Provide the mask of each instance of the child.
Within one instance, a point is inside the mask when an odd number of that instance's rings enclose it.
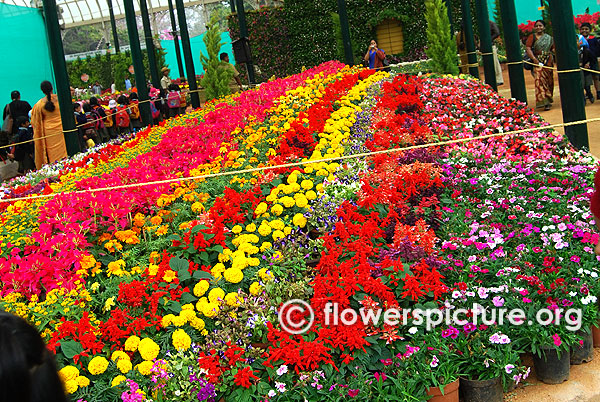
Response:
[[[98,121],[96,127],[99,137],[102,143],[103,142],[109,141],[111,137],[106,125],[107,116],[104,110],[100,105],[98,99],[95,97],[90,97],[89,103],[92,109],[92,113]]]
[[[26,143],[13,146],[8,157],[19,162],[18,171],[19,173],[24,174],[29,172],[35,170],[34,153],[34,142],[28,142]],[[33,139],[33,132],[28,118],[24,116],[20,116],[15,119],[18,130],[13,139],[13,143],[20,143],[25,141],[29,141]]]
[[[176,84],[170,84],[168,88],[169,92],[167,96],[167,101],[169,109],[169,117],[176,117],[179,115],[181,103],[181,99],[179,86]]]
[[[590,50],[589,51],[589,46],[586,40],[582,35],[578,35],[578,47],[579,51],[580,63],[581,67],[588,69],[590,69],[593,61],[594,57]],[[588,71],[582,71],[583,84],[585,92],[584,99],[585,100],[586,96],[592,104],[595,100],[591,90],[591,86],[593,82],[592,73]]]
[[[98,121],[96,115],[92,113],[92,106],[88,103],[84,103],[83,107],[84,115],[86,119],[86,124],[83,126],[84,130],[84,134],[83,138],[87,149],[91,148],[95,146],[96,141],[98,141],[98,133],[96,128]]]
[[[131,125],[130,115],[130,111],[128,107],[128,98],[124,95],[120,95],[117,100],[118,104],[119,104],[116,109],[116,113],[114,116],[117,130],[120,135],[130,133],[132,128]]]
[[[84,136],[84,130],[83,126],[87,125],[87,119],[83,113],[81,113],[81,104],[76,101],[73,105],[74,114],[78,131],[78,137],[80,148],[83,152],[86,148]]]
[[[129,96],[130,118],[132,127],[136,131],[141,129],[142,125],[139,108],[139,101],[137,92],[132,92]]]
[[[118,129],[115,124],[117,108],[118,106],[117,102],[113,99],[111,99],[108,104],[108,109],[105,114],[106,114],[105,126],[109,132],[110,137],[114,139],[118,136]]]

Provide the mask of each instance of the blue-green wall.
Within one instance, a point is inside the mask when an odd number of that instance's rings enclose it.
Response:
[[[541,12],[538,8],[540,7],[540,0],[515,0],[515,4],[517,12],[517,19],[519,23],[524,23],[530,20],[535,21],[541,17]],[[571,0],[574,15],[584,14],[588,7],[591,13],[600,11],[600,7],[597,0]],[[493,18],[494,0],[488,0],[488,4],[490,16],[492,20]]]
[[[207,57],[206,47],[203,41],[203,35],[190,38],[190,42],[192,51],[194,67],[197,75],[203,74],[204,70],[200,61],[200,56],[201,52]],[[177,60],[175,50],[174,41],[170,40],[161,40],[161,46],[166,50],[165,60],[171,71],[171,78],[177,77],[178,73]],[[221,35],[221,42],[224,43],[221,48],[221,52],[225,52],[229,54],[230,60],[233,64],[234,58],[231,44],[231,40],[228,32],[223,32]],[[184,73],[185,71],[185,61],[183,60],[184,66]],[[183,54],[183,50],[181,50],[182,54],[182,59],[184,59]],[[180,48],[181,49],[181,42],[179,42]]]
[[[0,74],[3,78],[0,82],[0,107],[3,108],[6,103],[10,102],[10,94],[14,89],[21,92],[22,99],[27,101],[32,105],[44,96],[40,90],[40,83],[44,80],[54,81],[49,51],[43,18],[40,10],[36,9],[11,5],[0,3],[0,40],[3,59],[0,63]]]

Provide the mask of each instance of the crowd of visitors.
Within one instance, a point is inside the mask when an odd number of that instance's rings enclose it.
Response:
[[[8,138],[8,145],[14,145],[0,153],[0,160],[10,159],[18,162],[18,173],[24,174],[48,164],[67,157],[66,146],[57,96],[53,92],[52,84],[48,81],[43,81],[40,88],[44,95],[33,107],[27,102],[22,100],[19,91],[12,91],[11,102],[6,105],[3,111],[3,120],[2,131]],[[133,92],[105,97],[93,96],[88,101],[75,101],[72,106],[77,129],[79,147],[83,151],[122,135],[127,135],[142,128],[139,101],[135,87],[131,87]],[[161,120],[178,116],[188,108],[187,91],[169,79],[167,71],[168,86],[160,90],[149,86],[150,106],[153,123],[158,124]],[[101,93],[101,86],[97,82],[92,86],[93,94]],[[181,79],[180,84],[185,85],[185,79]]]

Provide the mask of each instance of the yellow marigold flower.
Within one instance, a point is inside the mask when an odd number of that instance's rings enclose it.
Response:
[[[71,380],[75,380],[79,375],[79,370],[75,367],[70,365],[64,367],[58,372],[59,376],[63,381],[64,382]]]
[[[160,261],[161,257],[159,253],[155,251],[152,251],[150,255],[150,260],[149,262],[154,264],[158,264]]]
[[[260,248],[260,251],[263,252],[266,250],[270,249],[272,247],[272,243],[268,242],[263,242]]]
[[[202,312],[205,305],[208,304],[208,300],[207,297],[201,297],[197,303],[196,304],[196,310],[199,310],[197,311]]]
[[[261,215],[265,213],[267,211],[268,207],[268,205],[264,202],[262,202],[258,204],[254,211],[256,215]]]
[[[161,236],[165,235],[168,231],[168,226],[166,225],[162,225],[155,232],[157,236]]]
[[[312,190],[310,190],[305,193],[306,198],[311,201],[316,199],[317,198],[317,194]]]
[[[118,351],[114,351],[111,356],[111,361],[124,360],[130,360],[130,358],[128,354],[122,351],[116,350]]]
[[[240,269],[236,268],[229,268],[224,272],[224,276],[226,281],[232,283],[238,283],[242,281],[244,276],[243,277],[243,273]]]
[[[150,264],[148,268],[148,274],[151,276],[156,276],[158,272],[159,268],[159,266],[155,264]]]
[[[86,270],[92,268],[96,265],[96,259],[91,255],[85,255],[81,258],[80,262],[81,268],[86,269]]]
[[[107,271],[106,271],[108,276],[110,277],[112,275],[118,276],[122,276],[125,272],[123,270],[126,264],[122,259],[118,259],[120,260],[110,262],[108,265]]]
[[[150,375],[152,371],[153,363],[152,361],[143,361],[143,362],[139,364],[135,367],[141,374],[145,376]]]
[[[224,262],[229,261],[230,257],[230,255],[229,254],[221,253],[218,255],[218,259],[220,263]]]
[[[243,229],[242,228],[240,225],[236,225],[232,228],[232,232],[235,234],[238,234],[242,232]]]
[[[301,187],[305,190],[309,190],[313,188],[313,182],[310,180],[303,180],[301,183]]]
[[[230,306],[239,306],[243,301],[243,300],[239,294],[235,292],[229,292],[225,297],[225,302]]]
[[[208,303],[204,305],[203,304],[202,312],[206,317],[210,318],[214,318],[218,313],[220,309],[219,310],[219,305],[215,303]]]
[[[189,303],[186,304],[181,307],[182,311],[189,310],[194,310],[194,308],[193,304]]]
[[[191,321],[192,319],[196,317],[196,313],[193,309],[193,307],[192,305],[192,309],[182,309],[181,313],[180,311],[180,316],[187,322]]]
[[[246,231],[251,233],[256,231],[256,229],[257,229],[255,224],[253,223],[250,224],[245,227]]]
[[[115,307],[115,303],[114,301],[115,297],[111,297],[106,300],[104,305],[103,307],[103,311],[107,312],[111,310],[114,305]]]
[[[173,281],[177,276],[176,272],[170,269],[169,269],[165,271],[163,278],[163,280],[169,283]]]
[[[300,195],[295,199],[296,204],[299,208],[303,208],[307,206],[308,204],[308,200],[304,195]]]
[[[132,364],[130,360],[119,359],[116,364],[117,367],[121,373],[125,374],[132,370]]]
[[[68,394],[72,394],[76,392],[78,388],[78,385],[76,380],[69,380],[64,383],[65,390]]]
[[[256,266],[260,265],[260,260],[258,258],[254,257],[252,258],[247,258],[248,266]]]
[[[287,183],[290,184],[296,183],[298,178],[296,174],[295,173],[291,173],[288,177],[287,179]]]
[[[88,366],[88,370],[90,374],[95,375],[103,374],[106,370],[108,367],[109,363],[107,359],[101,356],[96,356],[89,362]]]
[[[181,327],[185,324],[187,320],[183,316],[179,315],[180,316],[174,316],[172,320],[172,324],[177,327]]]
[[[263,291],[263,289],[258,282],[253,282],[250,286],[249,290],[252,295],[256,296],[262,293]]]
[[[292,228],[290,226],[286,226],[283,231],[283,232],[285,236],[289,235],[292,231]]]
[[[310,166],[305,166],[304,171],[305,173],[309,174],[313,172],[314,171],[313,167],[309,165]]]
[[[76,382],[79,387],[85,387],[89,386],[90,382],[89,378],[88,378],[84,376],[79,376],[76,378]]]
[[[275,230],[272,235],[273,240],[276,241],[280,239],[285,237],[284,233],[280,230]]]
[[[266,282],[274,279],[274,276],[272,272],[266,268],[263,268],[258,271],[258,273],[259,277],[264,281],[262,282]]]
[[[194,286],[193,291],[193,293],[196,297],[200,297],[204,295],[210,286],[208,281],[206,280],[201,280]]]
[[[316,186],[316,190],[319,192],[323,192],[323,185],[324,184],[320,183]]]
[[[189,335],[182,329],[177,329],[172,335],[172,343],[176,350],[180,351],[182,350],[184,351],[189,349],[191,345],[191,339]]]
[[[205,321],[198,317],[194,317],[190,322],[190,325],[194,328],[199,331],[202,331],[205,327]]]
[[[242,256],[238,256],[234,258],[232,264],[232,268],[242,270],[247,267],[247,261],[246,257]]]
[[[143,359],[151,361],[157,357],[160,350],[160,348],[152,339],[148,338],[143,338],[140,342],[138,346],[138,350]]]
[[[192,204],[191,208],[193,212],[198,213],[204,211],[204,207],[202,203],[197,201]]]
[[[219,288],[214,288],[208,293],[208,298],[211,303],[217,303],[217,304],[224,299],[225,293],[223,289]]]
[[[284,209],[282,205],[280,204],[276,204],[271,207],[271,213],[276,216],[280,216],[283,213]],[[290,197],[285,197],[288,198]]]
[[[117,375],[111,382],[111,386],[113,387],[117,386],[123,382],[127,381],[126,380],[126,377],[122,375]]]
[[[292,220],[293,224],[301,228],[303,228],[305,227],[307,222],[307,218],[305,218],[303,214],[299,213],[295,214]]]
[[[134,335],[132,335],[125,341],[124,348],[126,351],[130,351],[134,352],[138,350],[138,347],[140,343],[140,338]]]
[[[285,224],[282,220],[278,219],[270,222],[269,223],[270,227],[276,230],[283,230],[284,226],[285,228]]]
[[[162,218],[160,216],[156,215],[151,218],[150,221],[153,224],[151,225],[157,226],[161,224],[162,222]]]
[[[294,206],[295,205],[295,201],[294,198],[287,196],[282,198],[281,197],[281,201],[286,208],[290,208]]]

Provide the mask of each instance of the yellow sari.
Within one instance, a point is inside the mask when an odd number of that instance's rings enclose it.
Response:
[[[31,113],[31,122],[34,134],[35,156],[35,163],[38,170],[44,165],[52,163],[68,156],[63,131],[58,100],[56,95],[52,93],[51,97],[56,109],[51,112],[47,111],[44,107],[47,101],[47,96],[40,99],[34,106]]]

